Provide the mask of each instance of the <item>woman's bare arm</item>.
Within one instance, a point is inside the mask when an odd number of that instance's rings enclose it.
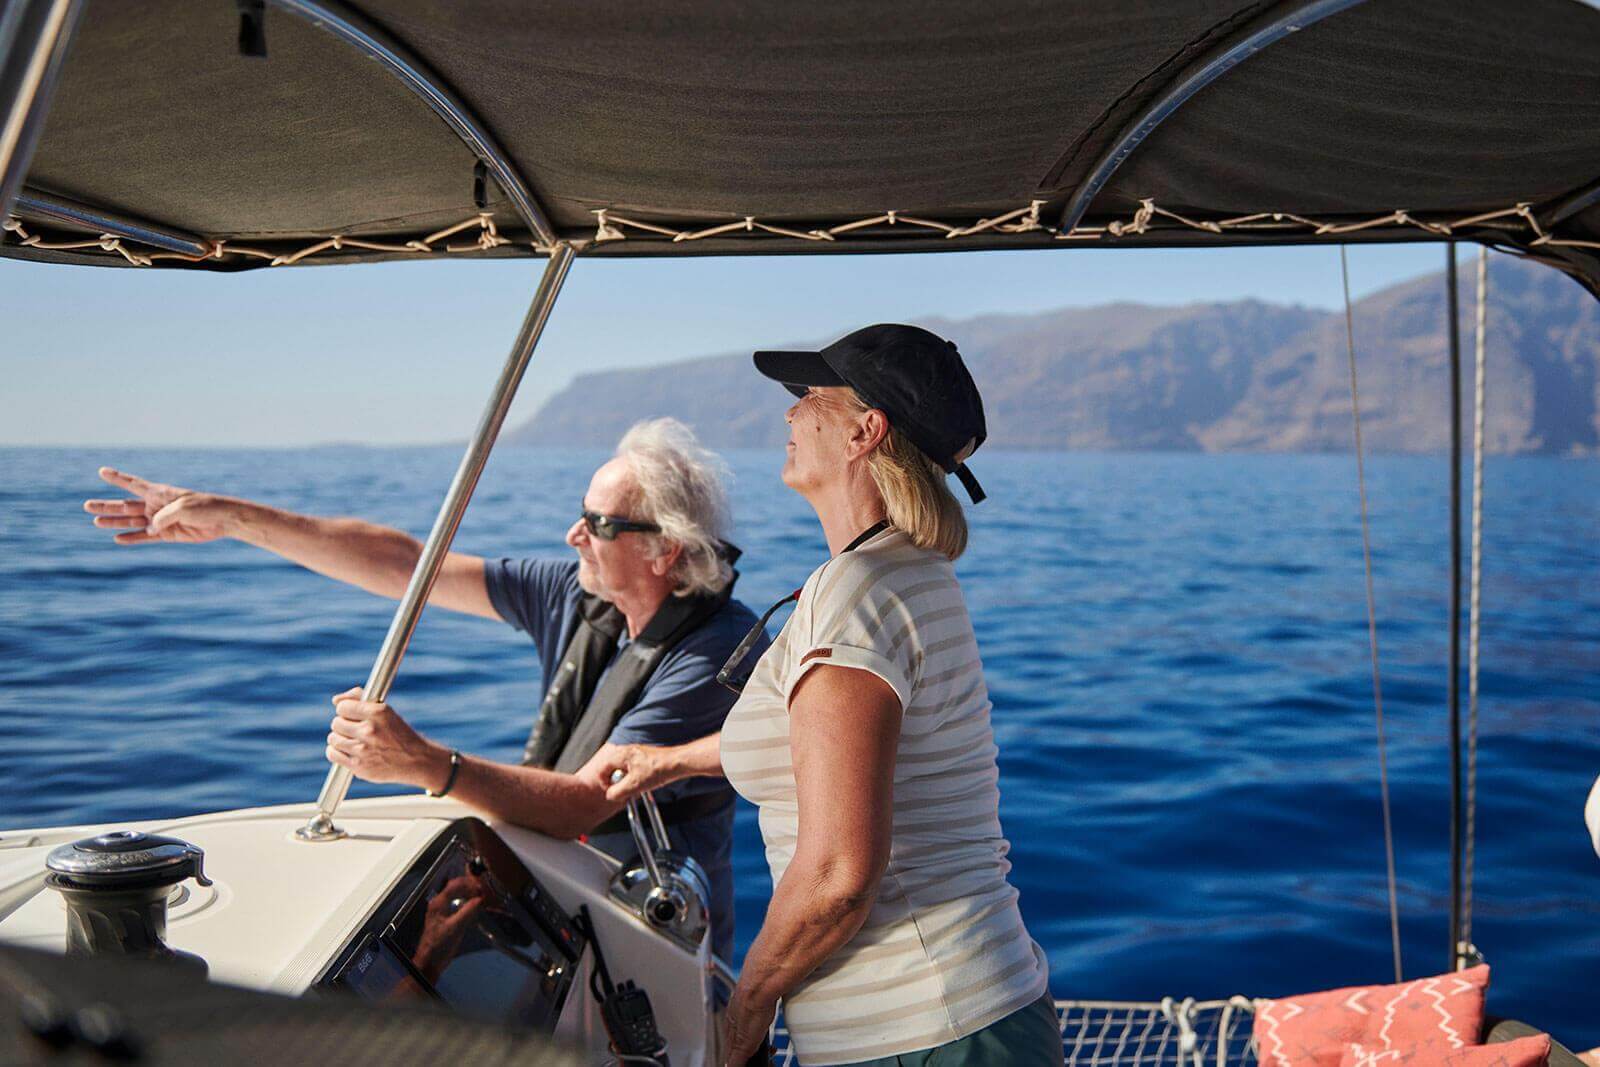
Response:
[[[891,851],[893,771],[901,724],[901,702],[887,682],[867,671],[828,665],[813,668],[798,684],[790,700],[790,746],[797,787],[799,832],[795,853],[774,893],[761,929],[746,956],[739,983],[728,1009],[729,1064],[742,1064],[759,1047],[779,1000],[858,932],[871,910]]]

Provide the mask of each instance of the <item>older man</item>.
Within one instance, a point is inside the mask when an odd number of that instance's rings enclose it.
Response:
[[[544,698],[520,766],[467,756],[420,735],[389,705],[361,701],[359,687],[338,695],[326,755],[368,781],[405,783],[455,797],[492,816],[563,838],[589,834],[591,843],[626,860],[633,851],[620,803],[608,800],[593,757],[606,745],[677,745],[718,732],[735,695],[715,682],[716,673],[757,620],[732,594],[734,551],[722,539],[729,517],[720,461],[673,419],[639,423],[624,436],[614,457],[595,472],[567,538],[577,560],[487,559],[450,552],[430,596],[430,604],[509,623],[532,638],[543,666]],[[189,491],[102,467],[100,477],[131,494],[134,499],[86,501],[97,527],[124,529],[116,543],[203,542],[228,537],[254,545],[325,575],[389,598],[401,597],[420,554],[421,544],[401,531],[351,518],[315,518],[232,497]],[[725,959],[731,956],[733,924],[730,855],[733,793],[724,780],[700,777],[661,790],[657,796],[674,845],[702,864],[712,884],[713,946]]]

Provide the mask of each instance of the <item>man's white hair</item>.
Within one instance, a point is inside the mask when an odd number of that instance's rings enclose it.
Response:
[[[721,554],[721,542],[729,526],[729,508],[725,482],[732,477],[727,464],[715,453],[701,446],[690,428],[674,418],[666,417],[638,422],[628,430],[619,443],[615,454],[628,463],[636,482],[632,512],[639,518],[660,525],[661,533],[654,538],[659,556],[676,544],[683,550],[672,571],[677,596],[714,592],[731,579],[731,567]]]

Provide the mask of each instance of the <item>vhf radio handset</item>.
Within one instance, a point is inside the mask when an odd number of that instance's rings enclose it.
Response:
[[[594,967],[590,976],[590,989],[599,1004],[603,1022],[616,1053],[646,1058],[663,1067],[670,1067],[666,1051],[667,1043],[658,1030],[648,995],[630,979],[614,986],[607,968],[586,904],[578,909],[578,919],[594,956]]]

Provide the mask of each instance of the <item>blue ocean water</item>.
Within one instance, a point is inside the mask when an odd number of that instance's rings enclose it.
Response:
[[[1373,707],[1354,465],[1352,457],[982,454],[977,466],[992,499],[973,511],[973,545],[959,567],[984,656],[1001,754],[1002,812],[1027,925],[1049,955],[1055,994],[1085,998],[1271,995],[1391,978]],[[321,514],[356,514],[424,534],[459,456],[455,450],[333,448],[295,451],[0,450],[0,826],[32,826],[171,815],[314,798],[321,781],[329,695],[363,680],[390,618],[390,605],[236,544],[118,548],[80,512],[80,500],[102,492],[97,464]],[[1492,459],[1488,472],[1474,938],[1493,964],[1490,1011],[1529,1019],[1577,1048],[1600,1044],[1600,869],[1582,824],[1582,804],[1600,759],[1600,462],[1536,458]],[[1434,974],[1447,962],[1448,772],[1446,739],[1447,477],[1441,458],[1373,458],[1368,465],[1406,975]],[[536,661],[520,634],[490,622],[427,612],[390,699],[424,730],[480,755],[516,759],[537,701]],[[456,544],[480,555],[567,553],[561,539],[601,453],[501,448],[492,459]],[[732,454],[744,599],[759,611],[795,586],[826,554],[813,514],[776,480],[777,453]],[[758,927],[770,887],[751,808],[741,807],[736,852],[741,952]]]

